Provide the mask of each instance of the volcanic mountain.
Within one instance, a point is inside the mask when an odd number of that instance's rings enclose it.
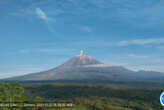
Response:
[[[80,55],[78,55],[69,60],[63,64],[55,68],[53,68],[49,70],[36,73],[34,73],[22,76],[10,78],[6,80],[28,81],[32,81],[51,80],[99,80],[118,81],[134,81],[157,80],[164,80],[164,74],[159,72],[149,71],[133,71],[125,68],[121,66],[112,66],[106,65],[101,62],[96,60],[90,56],[87,55],[82,52],[84,51],[81,51]]]
[[[70,67],[68,68],[80,67],[88,65],[93,65],[102,64],[102,63],[96,60],[90,56],[83,54],[83,52],[81,49],[80,55],[78,55],[69,60],[60,66],[62,68],[66,68]]]

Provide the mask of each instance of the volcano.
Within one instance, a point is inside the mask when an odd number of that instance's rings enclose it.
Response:
[[[110,66],[103,63],[97,60],[92,57],[85,54],[81,50],[80,54],[67,61],[63,64],[55,68],[53,68],[49,70],[36,73],[29,74],[27,75],[9,78],[7,80],[26,81],[40,81],[47,80],[45,81],[51,80],[49,81],[56,80],[95,80],[100,81],[104,80],[111,81],[143,81],[148,80],[146,81],[159,80],[164,80],[164,73],[152,71],[133,71],[121,66]]]
[[[81,49],[80,55],[78,55],[69,60],[60,66],[62,68],[69,68],[67,67],[71,68],[78,67],[82,67],[87,65],[91,65],[104,64],[102,63],[99,61],[98,61],[90,56],[89,56],[85,54],[84,55],[82,50]]]

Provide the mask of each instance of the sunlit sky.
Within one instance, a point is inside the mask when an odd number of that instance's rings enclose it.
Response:
[[[2,78],[21,75],[49,69],[58,66],[74,56],[79,54],[80,50],[84,50],[84,53],[94,57],[94,58],[103,62],[106,64],[117,65],[122,65],[133,70],[150,70],[164,72],[164,0],[0,0],[0,78]]]

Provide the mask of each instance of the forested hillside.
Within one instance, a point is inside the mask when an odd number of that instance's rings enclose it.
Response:
[[[105,83],[75,83],[71,82],[67,83],[61,82],[52,82],[42,83],[38,82],[24,83],[14,83],[8,82],[10,83],[1,83],[0,99],[1,103],[9,102],[20,103],[26,102],[35,103],[59,102],[61,102],[65,103],[69,102],[73,103],[73,107],[51,107],[53,108],[47,107],[16,107],[15,110],[164,110],[164,108],[160,105],[159,98],[160,95],[162,91],[162,86],[158,85],[158,86],[151,87],[150,85],[143,85],[145,86],[137,85],[113,84]],[[14,108],[12,107],[8,107],[2,108],[1,106],[1,110],[14,110]]]

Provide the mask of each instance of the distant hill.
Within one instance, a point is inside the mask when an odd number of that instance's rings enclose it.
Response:
[[[85,54],[81,51],[80,55],[78,55],[69,60],[63,64],[57,67],[46,71],[35,73],[17,77],[14,77],[6,79],[7,80],[27,81],[32,81],[51,80],[100,80],[119,81],[152,81],[157,80],[155,81],[164,80],[164,73],[157,72],[151,71],[138,71],[138,72],[127,69],[121,66],[110,66],[106,65],[101,62],[96,60],[90,56],[89,56]]]

